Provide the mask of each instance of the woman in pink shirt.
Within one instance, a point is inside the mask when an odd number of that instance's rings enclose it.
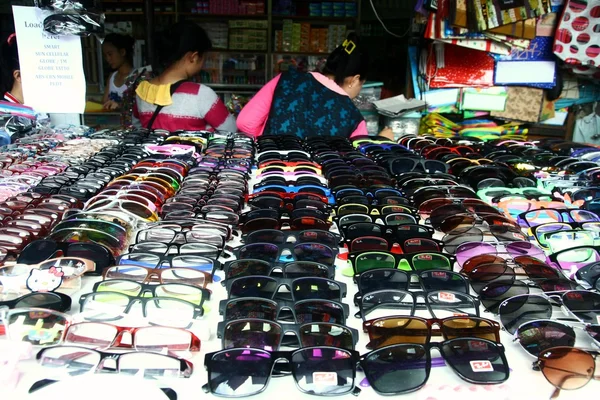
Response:
[[[265,134],[294,134],[300,137],[319,136],[331,136],[354,137],[368,135],[366,122],[352,101],[359,94],[368,72],[368,59],[365,49],[361,48],[356,37],[352,36],[330,54],[322,73],[302,73],[292,69],[279,75],[265,85],[243,109],[237,120],[238,130],[256,137]],[[379,135],[393,139],[393,132],[387,127]]]

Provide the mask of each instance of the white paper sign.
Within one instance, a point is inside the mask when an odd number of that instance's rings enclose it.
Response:
[[[43,31],[43,21],[40,9],[33,7],[13,6],[13,12],[18,48],[20,66],[25,104],[38,112],[49,113],[83,113],[85,108],[86,82],[83,69],[81,38],[76,36],[54,36]]]

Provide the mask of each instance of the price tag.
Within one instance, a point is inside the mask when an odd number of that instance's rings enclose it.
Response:
[[[486,360],[481,360],[483,361],[470,361],[471,368],[473,372],[494,372],[493,366],[492,366],[491,362]]]
[[[313,382],[315,385],[324,386],[337,386],[337,373],[333,372],[313,372]]]
[[[456,301],[456,297],[453,293],[445,292],[439,292],[438,297],[439,301],[442,302],[454,302]]]

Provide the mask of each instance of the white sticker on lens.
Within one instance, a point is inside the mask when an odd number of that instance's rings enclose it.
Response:
[[[438,300],[441,302],[456,302],[456,297],[453,293],[445,292],[439,292],[438,296]]]
[[[337,377],[337,372],[313,372],[313,385],[330,386],[337,386],[338,382]]]
[[[491,362],[486,360],[481,360],[483,361],[470,361],[471,368],[473,372],[494,372],[493,366],[492,366]]]

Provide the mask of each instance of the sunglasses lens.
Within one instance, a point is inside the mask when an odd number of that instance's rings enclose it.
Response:
[[[472,270],[468,275],[471,286],[475,292],[479,294],[484,287],[489,283],[502,278],[503,280],[514,281],[515,277],[514,270],[505,264],[484,264]]]
[[[394,269],[376,269],[374,270],[365,272],[361,274],[358,282],[361,293],[368,293],[385,289],[390,289],[407,290],[409,282],[409,275],[402,271]]]
[[[298,233],[298,242],[302,243],[305,242],[313,242],[320,243],[327,246],[332,247],[337,247],[339,243],[339,239],[333,234],[327,231],[311,230],[306,230]]]
[[[516,332],[517,338],[522,347],[533,356],[537,356],[546,350],[558,346],[566,346],[573,347],[575,343],[575,333],[572,327],[548,320],[544,321],[534,321],[521,325]]]
[[[379,393],[389,395],[414,391],[426,383],[428,376],[429,353],[422,345],[414,344],[400,344],[392,347],[388,347],[377,351],[371,352],[362,362],[363,369],[370,385]]]
[[[241,299],[228,303],[224,315],[225,315],[224,320],[229,321],[247,318],[254,318],[270,320],[275,320],[277,317],[277,305],[270,302],[255,300],[247,300]]]
[[[297,260],[315,262],[328,265],[333,265],[335,261],[335,256],[334,252],[330,247],[323,245],[319,243],[303,243],[295,246],[293,250],[293,254]]]
[[[261,260],[269,262],[274,262],[278,261],[279,248],[275,245],[267,243],[257,243],[243,246],[239,251],[239,259],[254,259]]]
[[[214,354],[208,366],[209,372],[209,385],[212,393],[223,396],[232,397],[230,396],[240,397],[253,395],[262,391],[266,386],[270,376],[272,367],[274,361],[269,352],[260,350],[248,349],[233,349]]]
[[[434,240],[428,239],[422,238],[424,239],[410,239],[404,242],[403,249],[405,253],[413,253],[431,251],[440,251],[439,246]]]
[[[430,336],[428,327],[426,322],[422,320],[408,317],[404,318],[390,317],[373,320],[368,329],[369,339],[368,348],[377,349],[386,346],[396,344],[409,343],[426,344]]]
[[[432,253],[422,253],[412,256],[412,262],[413,268],[417,271],[422,271],[435,269],[436,270],[452,270],[452,264],[451,260],[447,257],[443,255]]]
[[[295,352],[292,356],[291,364],[293,365],[292,372],[298,386],[304,392],[317,395],[340,395],[350,392],[354,387],[354,383],[356,371],[355,366],[355,362],[350,352],[338,349],[324,347],[322,348],[316,348],[302,349]]]
[[[224,349],[235,348],[256,348],[271,351],[277,350],[281,342],[283,333],[281,327],[277,324],[269,321],[249,320],[241,320],[228,323],[224,331],[222,344]]]
[[[436,270],[429,271],[425,271],[420,274],[421,281],[426,291],[442,290],[446,290],[465,293],[468,293],[468,285],[465,279],[461,275],[450,271]]]
[[[503,301],[509,298],[520,295],[529,294],[529,287],[524,283],[519,281],[499,280],[500,281],[491,282],[482,288],[479,294],[481,302],[487,310],[493,313],[497,313],[498,308]]]
[[[508,379],[509,373],[509,368],[501,350],[492,342],[479,339],[471,339],[457,338],[445,342],[441,349],[441,352],[448,363],[459,375],[472,382],[491,383],[499,383]]]
[[[299,278],[304,277],[313,277],[330,278],[329,268],[325,265],[317,263],[311,262],[306,262],[300,261],[287,264],[284,267],[284,276],[291,279]]]
[[[350,252],[365,251],[387,251],[389,248],[388,242],[385,239],[376,237],[361,237],[353,240],[350,245]]]
[[[52,293],[32,293],[32,294],[25,296],[16,304],[14,308],[25,308],[36,307],[43,308],[60,311],[65,311],[62,299],[59,295]]]
[[[268,275],[271,268],[269,263],[259,260],[237,260],[228,265],[225,279],[229,279],[238,277],[242,276],[257,275]]]
[[[515,297],[508,299],[501,303],[498,309],[498,313],[501,321],[504,327],[509,333],[514,334],[518,327],[528,322],[538,320],[551,318],[552,314],[552,307],[549,301],[545,297],[534,295],[524,295]]]
[[[395,268],[396,264],[396,261],[393,255],[385,253],[375,252],[366,252],[358,255],[354,260],[354,269],[355,273],[360,274],[363,272],[374,269],[387,268]]]
[[[340,285],[334,281],[324,279],[308,278],[302,278],[295,281],[292,292],[295,300],[317,299],[334,300],[340,300],[342,297],[342,291]]]
[[[575,290],[565,293],[562,297],[563,305],[578,318],[585,323],[590,324],[598,324],[600,321],[600,294],[588,291],[580,290]]]
[[[352,332],[346,327],[339,325],[334,325],[327,323],[315,323],[301,326],[299,330],[300,334],[299,338],[301,347],[329,346],[347,349],[354,349],[354,342]]]
[[[49,240],[38,240],[27,245],[19,255],[17,259],[17,263],[27,264],[29,265],[36,264],[45,260],[51,257],[58,249],[58,245],[55,241]]]
[[[592,379],[595,368],[595,360],[590,354],[577,348],[557,347],[544,352],[538,356],[540,363],[540,369],[551,384],[560,389],[572,390],[581,388],[585,385]]]
[[[346,319],[344,309],[340,304],[326,301],[306,301],[302,302],[299,302],[294,305],[294,309],[297,323],[327,322],[331,323],[344,324]]]

